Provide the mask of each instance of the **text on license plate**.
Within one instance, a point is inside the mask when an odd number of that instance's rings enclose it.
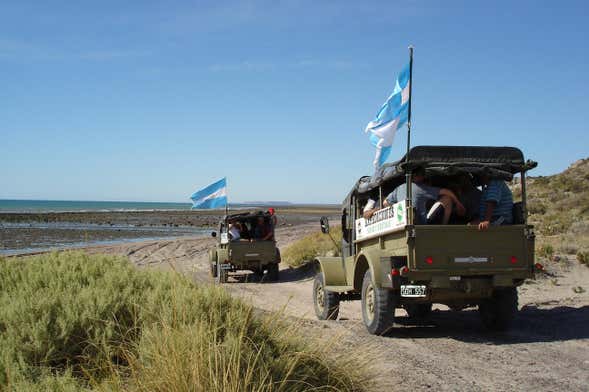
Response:
[[[404,297],[426,297],[427,289],[425,285],[401,285],[401,296]]]

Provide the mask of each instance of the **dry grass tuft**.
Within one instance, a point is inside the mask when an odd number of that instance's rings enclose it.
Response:
[[[341,247],[342,235],[340,226],[331,228],[330,233],[334,241],[330,238],[328,234],[324,234],[319,231],[308,235],[288,246],[282,253],[282,260],[292,267],[299,267],[311,261],[318,256],[339,256],[341,253]]]
[[[294,326],[282,322],[279,315],[256,316],[251,306],[233,298],[220,287],[197,287],[184,277],[174,274],[135,269],[125,258],[68,252],[50,254],[15,260],[0,259],[0,390],[69,390],[192,391],[279,391],[327,390],[360,391],[366,381],[362,368],[355,361],[330,358],[318,348],[295,337]]]

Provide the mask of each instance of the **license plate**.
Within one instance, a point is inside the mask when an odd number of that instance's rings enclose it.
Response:
[[[401,285],[401,296],[404,297],[426,297],[427,289],[425,285]]]

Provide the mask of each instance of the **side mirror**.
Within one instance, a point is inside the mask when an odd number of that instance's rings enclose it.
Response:
[[[327,217],[325,216],[324,216],[320,218],[320,224],[322,233],[327,234],[328,234],[330,229],[329,226],[329,221]]]
[[[214,230],[212,233],[211,231],[211,236],[214,238],[216,238],[217,234]]]

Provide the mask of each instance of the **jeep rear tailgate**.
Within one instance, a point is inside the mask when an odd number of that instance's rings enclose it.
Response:
[[[232,263],[238,264],[259,263],[266,264],[275,261],[277,257],[275,241],[257,241],[251,242],[245,241],[229,242],[229,257]]]
[[[475,226],[451,225],[426,225],[413,227],[415,235],[409,243],[409,267],[412,279],[426,278],[432,274],[442,274],[450,276],[493,275],[504,273],[515,274],[524,277],[532,273],[533,259],[533,237],[527,238],[525,225],[518,225],[491,227],[487,230],[481,231]]]

